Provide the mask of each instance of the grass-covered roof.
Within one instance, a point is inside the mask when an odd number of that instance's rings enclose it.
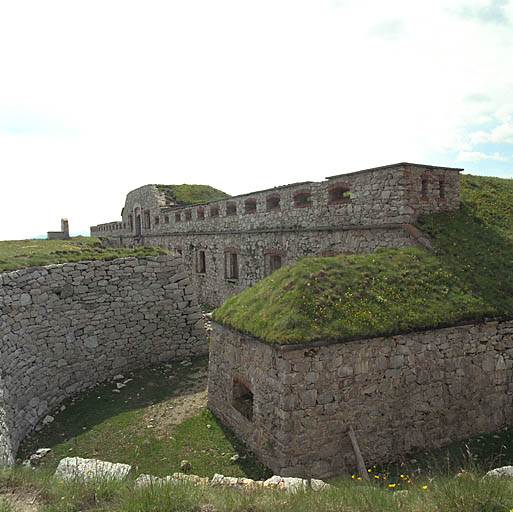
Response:
[[[78,236],[67,240],[58,240],[36,239],[8,241],[0,241],[0,272],[10,271],[29,267],[88,260],[112,259],[130,256],[152,256],[168,253],[159,247],[141,246],[135,249],[122,248],[116,249],[102,247],[98,238]]]
[[[431,328],[492,317],[513,317],[513,180],[465,175],[460,177],[462,206],[459,211],[428,215],[419,218],[418,227],[432,236],[433,252],[420,248],[378,250],[371,254],[303,258],[291,265],[282,268],[237,296],[229,298],[214,314],[214,319],[268,341],[281,344],[302,343],[318,340],[341,340],[369,336],[378,336]]]
[[[207,185],[181,184],[183,185],[163,185],[159,184],[154,186],[156,186],[158,190],[164,194],[166,204],[176,204],[182,206],[219,200],[231,197],[226,193]]]

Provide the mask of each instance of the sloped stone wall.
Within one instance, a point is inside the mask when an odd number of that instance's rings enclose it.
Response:
[[[108,261],[83,262],[35,268],[0,274],[0,464],[11,464],[19,444],[28,432],[66,397],[122,372],[169,360],[194,356],[207,351],[203,321],[192,286],[180,259],[166,256],[141,258],[127,258]]]
[[[388,461],[416,449],[429,449],[477,434],[493,431],[513,421],[513,321],[465,325],[389,337],[311,346],[273,346],[214,322],[210,345],[209,392],[208,406],[222,421],[236,432],[276,475],[324,478],[355,468],[355,460],[348,433],[349,426],[353,426],[366,464]],[[249,420],[234,404],[239,381],[245,383],[253,396],[252,416]]]

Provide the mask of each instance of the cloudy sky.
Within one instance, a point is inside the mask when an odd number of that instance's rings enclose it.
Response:
[[[119,219],[126,192],[148,183],[204,183],[234,194],[305,180],[321,180],[326,176],[402,161],[464,167],[467,172],[513,178],[513,0],[143,0],[0,0],[0,160],[2,213],[0,239],[21,239],[60,229],[60,217],[68,216],[72,232],[87,231],[90,225]]]

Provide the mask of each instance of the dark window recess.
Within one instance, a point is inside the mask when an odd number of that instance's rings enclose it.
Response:
[[[176,250],[176,255],[178,256],[182,256],[183,254],[183,249],[179,247],[177,247]]]
[[[276,211],[280,210],[280,196],[271,196],[266,199],[266,210],[269,211]]]
[[[443,199],[446,197],[445,190],[445,182],[444,180],[440,180],[439,183],[439,196],[442,200]]]
[[[329,191],[329,202],[332,203],[342,202],[346,201],[350,199],[350,192],[349,188],[340,186],[342,187],[336,187],[330,190]]]
[[[197,254],[197,272],[200,273],[205,274],[206,272],[206,252],[203,250],[199,250]]]
[[[226,215],[228,216],[232,216],[237,214],[237,210],[236,205],[235,203],[228,203],[226,209]]]
[[[150,229],[150,213],[151,212],[147,211],[145,212],[144,213],[144,226],[146,229]]]
[[[248,386],[237,379],[234,379],[233,383],[232,398],[232,403],[233,407],[237,410],[246,418],[251,422],[253,418],[254,398],[252,393]]]
[[[300,192],[295,195],[294,196],[294,206],[297,207],[310,207],[312,204],[312,199],[311,192],[307,191],[309,192]]]
[[[159,216],[155,216],[154,220],[155,225],[159,225],[160,221],[160,217]]]
[[[170,216],[166,215],[164,217],[164,222],[165,224],[169,224],[169,217]]]
[[[198,209],[197,212],[197,219],[199,220],[203,220],[205,218],[205,214],[203,209]]]
[[[210,216],[213,217],[219,217],[219,206],[212,206],[210,209]]]
[[[192,212],[190,210],[186,210],[185,213],[185,218],[188,222],[189,221],[192,219]]]
[[[423,197],[427,197],[428,193],[428,180],[426,179],[422,179],[421,186],[421,196]]]
[[[251,214],[256,213],[257,209],[256,204],[256,200],[252,199],[250,199],[245,201],[245,214]]]
[[[238,279],[239,277],[238,257],[237,253],[233,252],[226,252],[225,255],[225,275],[227,279]]]
[[[282,266],[282,260],[281,255],[271,254],[269,260],[269,267],[270,273],[271,273],[278,269]]]
[[[175,222],[180,222],[181,220],[181,216],[180,212],[176,212],[175,215]]]

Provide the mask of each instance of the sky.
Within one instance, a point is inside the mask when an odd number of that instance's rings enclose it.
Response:
[[[0,0],[0,193],[3,215],[0,225],[0,240],[29,238],[60,229],[60,217],[68,217],[71,232],[88,232],[91,225],[118,220],[127,192],[148,183],[180,184],[185,183],[208,184],[233,195],[300,181],[321,181],[327,176],[404,161],[464,168],[469,173],[513,178],[513,0],[142,0]]]

